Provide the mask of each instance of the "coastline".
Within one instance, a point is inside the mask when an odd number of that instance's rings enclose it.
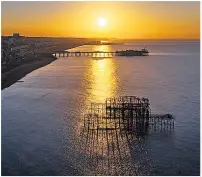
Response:
[[[52,62],[57,59],[57,58],[53,56],[50,53],[49,55],[47,54],[43,56],[43,53],[40,57],[33,61],[26,63],[23,64],[11,70],[4,73],[2,73],[1,84],[1,90],[2,90],[10,86],[15,83],[19,80],[24,77],[31,72],[37,69],[47,65],[51,63]]]
[[[43,50],[43,53],[38,54],[38,57],[33,59],[28,62],[26,62],[6,72],[2,73],[1,78],[1,90],[5,89],[5,88],[9,87],[24,77],[31,72],[35,70],[45,66],[56,60],[57,58],[51,54],[55,51],[62,50],[64,50],[62,51],[69,49],[83,45],[84,45],[83,41],[82,43],[74,44],[76,43],[66,46],[67,45],[61,46],[56,46],[53,48],[48,48]]]

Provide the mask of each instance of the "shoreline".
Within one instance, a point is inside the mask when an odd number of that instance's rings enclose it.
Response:
[[[40,53],[38,57],[33,60],[24,63],[19,66],[17,66],[14,68],[6,72],[2,73],[1,78],[1,90],[3,90],[8,87],[9,87],[23,78],[28,74],[35,70],[45,66],[51,63],[57,59],[56,57],[51,54],[55,51],[51,49],[48,50],[48,52],[46,48],[44,51],[44,53]],[[63,47],[59,47],[60,49],[64,51],[73,48],[78,47],[84,45],[83,43],[81,44],[73,44],[70,46]]]
[[[5,88],[9,87],[24,77],[28,74],[35,70],[40,68],[49,64],[57,59],[56,57],[52,56],[52,54],[49,54],[49,57],[46,53],[46,56],[40,56],[37,60],[22,64],[23,65],[18,66],[11,70],[4,73],[2,73],[1,84],[1,90],[5,89]]]

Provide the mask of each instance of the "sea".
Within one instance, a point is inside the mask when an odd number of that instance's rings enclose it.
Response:
[[[169,176],[200,175],[200,40],[139,40],[117,45],[86,45],[74,48],[67,51],[112,51],[132,49],[142,49],[146,46],[149,52],[149,56],[135,56],[131,57],[115,56],[84,56],[60,57],[50,64],[32,72],[11,86],[1,91],[2,101],[1,111],[2,115],[1,124],[1,155],[2,175],[94,175],[136,175],[140,176],[153,175]],[[95,131],[88,132],[84,121],[91,103],[105,103],[106,98],[117,97],[122,96],[132,96],[148,98],[152,114],[171,114],[174,118],[174,128],[158,129],[148,129],[146,133],[140,136],[123,134],[115,130],[107,132],[103,130],[98,136]]]

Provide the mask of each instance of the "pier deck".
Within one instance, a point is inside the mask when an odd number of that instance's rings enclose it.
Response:
[[[144,55],[146,54],[142,51],[135,51],[135,53],[123,53],[126,51],[105,52],[107,51],[91,51],[87,52],[75,51],[69,52],[71,51],[59,51],[52,54],[56,57],[79,57],[83,56],[96,57],[106,57],[123,56],[145,56],[149,54]]]

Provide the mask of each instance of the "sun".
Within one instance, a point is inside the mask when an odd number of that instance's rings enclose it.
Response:
[[[98,18],[97,22],[100,27],[104,27],[108,24],[107,23],[106,19],[101,17],[102,18]]]

